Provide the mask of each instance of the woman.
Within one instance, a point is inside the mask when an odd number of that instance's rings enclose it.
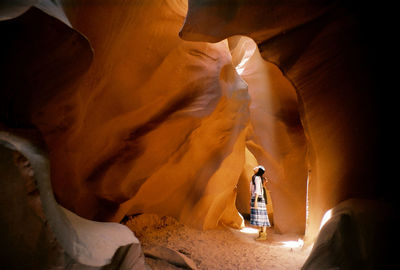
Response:
[[[260,227],[259,235],[255,240],[266,240],[267,235],[266,228],[271,226],[268,217],[266,207],[266,202],[264,196],[263,184],[264,180],[263,173],[264,175],[265,170],[263,166],[258,166],[253,169],[254,174],[250,183],[251,197],[251,203],[250,224],[255,226]]]

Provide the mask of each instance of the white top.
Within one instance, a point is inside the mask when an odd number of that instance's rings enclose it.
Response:
[[[256,176],[254,181],[255,185],[252,184],[252,181],[250,181],[250,188],[252,197],[258,196],[262,196],[263,195],[262,180],[260,176]]]

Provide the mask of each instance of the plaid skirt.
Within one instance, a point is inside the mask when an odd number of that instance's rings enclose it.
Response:
[[[263,197],[262,200],[257,202],[258,207],[256,210],[254,207],[254,203],[255,199],[253,196],[251,199],[251,205],[250,220],[250,224],[253,225],[260,227],[269,227],[271,226],[269,220],[266,208],[265,200]]]

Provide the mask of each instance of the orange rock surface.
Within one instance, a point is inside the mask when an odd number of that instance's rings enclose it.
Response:
[[[205,229],[224,224],[235,227],[241,226],[242,221],[236,206],[244,213],[248,213],[249,183],[253,167],[259,163],[267,167],[271,197],[269,208],[270,215],[275,210],[275,228],[282,232],[304,232],[306,191],[305,146],[303,130],[299,121],[295,91],[277,68],[262,59],[254,42],[248,38],[237,36],[214,43],[184,41],[178,35],[187,11],[187,1],[137,1],[131,5],[97,3],[93,5],[71,2],[50,10],[42,9],[54,16],[53,20],[65,28],[66,36],[69,32],[80,34],[83,41],[73,52],[88,55],[73,74],[70,65],[59,65],[53,70],[35,60],[35,55],[42,56],[49,47],[38,45],[30,56],[43,72],[34,87],[39,94],[27,105],[17,103],[13,110],[22,110],[20,114],[5,112],[6,121],[38,126],[49,148],[51,163],[52,183],[57,200],[65,207],[86,218],[105,221],[119,221],[126,215],[148,212],[170,215],[192,226]],[[25,28],[26,13],[33,22],[40,14],[47,19],[52,17],[29,11],[16,19]],[[56,72],[64,74],[63,81],[46,80],[47,73]],[[257,159],[244,167],[245,158],[252,154]],[[31,94],[29,86],[21,85],[22,93]],[[64,62],[73,59],[66,54]],[[17,57],[10,53],[10,62]],[[36,66],[26,66],[27,72]]]
[[[306,232],[310,240],[315,239],[323,214],[342,201],[352,198],[385,199],[389,192],[375,181],[381,169],[378,130],[380,120],[376,78],[376,59],[370,55],[374,48],[367,46],[369,39],[362,24],[367,16],[356,7],[333,1],[235,1],[227,5],[223,0],[175,0],[117,1],[112,3],[86,1],[41,1],[52,6],[23,8],[9,18],[0,13],[0,28],[5,37],[4,47],[1,78],[6,84],[0,91],[0,121],[9,127],[38,127],[47,144],[51,161],[51,179],[57,201],[66,208],[88,219],[104,221],[119,221],[126,215],[146,212],[172,216],[189,225],[203,229],[214,228],[221,224],[237,227],[243,223],[238,211],[248,214],[248,186],[252,165],[261,164],[266,167],[275,229],[281,232]]]
[[[307,139],[308,187],[308,205],[307,236],[312,240],[318,232],[320,222],[325,211],[346,199],[356,197],[377,199],[390,193],[383,193],[376,180],[380,170],[380,154],[377,130],[381,127],[376,121],[379,116],[379,109],[377,74],[373,74],[377,63],[374,48],[381,48],[377,42],[369,37],[368,27],[373,25],[368,21],[372,11],[369,6],[352,6],[340,2],[322,1],[297,1],[293,3],[289,1],[243,1],[227,6],[224,1],[189,1],[189,10],[180,34],[184,40],[217,42],[233,35],[246,35],[255,40],[263,58],[277,65],[294,87],[299,103],[300,118]],[[293,214],[292,209],[281,214],[287,216]],[[302,136],[294,136],[298,140],[303,141]],[[290,192],[285,196],[293,197]],[[304,151],[299,146],[298,151]],[[275,211],[278,205],[274,203]]]
[[[306,145],[304,133],[299,117],[297,97],[294,88],[277,67],[267,62],[260,56],[257,46],[251,38],[240,36],[228,38],[234,63],[238,73],[246,81],[251,99],[250,112],[250,119],[251,127],[248,132],[246,144],[248,148],[254,155],[258,163],[263,164],[267,167],[268,188],[272,197],[269,209],[273,203],[274,210],[269,210],[275,212],[274,219],[274,227],[276,231],[286,233],[304,233],[305,228],[307,172],[306,165]],[[247,174],[252,173],[252,168],[246,168]],[[246,179],[251,179],[251,175],[247,175]]]
[[[52,165],[52,180],[57,199],[61,204],[82,216],[90,219],[120,221],[125,215],[150,212],[173,216],[188,224],[202,229],[213,228],[222,223],[237,227],[243,222],[235,207],[235,187],[243,168],[246,133],[245,129],[249,120],[249,97],[246,84],[234,70],[227,40],[214,44],[182,41],[178,35],[186,10],[185,1],[144,1],[129,5],[81,5],[67,9],[72,25],[87,36],[95,52],[94,62],[69,97],[58,96],[35,114],[34,123],[41,129],[49,146]]]

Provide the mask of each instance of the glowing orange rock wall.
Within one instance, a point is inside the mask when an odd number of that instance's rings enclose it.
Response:
[[[269,205],[269,213],[273,200],[276,208],[275,229],[284,232],[304,232],[305,219],[305,180],[303,135],[297,112],[297,98],[291,85],[276,68],[262,59],[252,39],[238,36],[215,43],[191,42],[181,40],[178,35],[186,14],[186,1],[139,1],[125,5],[121,3],[62,2],[66,15],[57,8],[55,13],[68,25],[67,30],[84,34],[93,48],[94,55],[87,43],[86,73],[79,78],[70,76],[68,83],[47,86],[47,67],[34,57],[47,53],[48,46],[29,56],[43,69],[44,77],[35,77],[48,88],[37,86],[37,100],[28,106],[17,106],[13,110],[26,110],[21,119],[39,127],[49,147],[52,169],[52,182],[57,199],[63,206],[89,219],[119,221],[124,215],[145,212],[154,212],[173,216],[190,225],[204,229],[213,228],[223,223],[237,228],[242,222],[235,205],[247,212],[249,198],[248,189],[253,165],[243,168],[246,147],[254,153],[258,161],[268,168],[269,187],[273,197]],[[60,65],[56,73],[70,74],[71,65]],[[65,57],[69,62],[80,64],[71,57]],[[30,95],[32,88],[20,87]],[[50,92],[43,100],[43,88]],[[74,72],[82,74],[84,67]]]
[[[0,92],[2,123],[19,127],[39,126],[48,146],[51,160],[52,180],[57,200],[65,207],[87,218],[101,220],[119,220],[126,214],[153,212],[170,215],[196,227],[212,228],[221,223],[239,227],[241,220],[235,207],[236,186],[239,179],[249,173],[243,171],[246,146],[267,169],[273,203],[276,228],[283,232],[304,232],[306,185],[308,180],[308,236],[314,238],[324,211],[351,197],[373,198],[387,195],[374,180],[379,173],[379,159],[376,91],[366,46],[366,35],[360,29],[360,14],[356,7],[339,2],[325,1],[235,1],[228,5],[223,1],[189,1],[189,10],[184,0],[95,2],[89,1],[60,1],[66,12],[66,17],[45,16],[36,9],[30,9],[14,20],[2,21],[0,27],[6,35],[7,54],[2,57],[9,71],[1,74],[5,85]],[[260,53],[249,39],[233,35],[246,35],[255,41]],[[21,54],[24,45],[35,44]],[[5,31],[17,27],[25,31]]]
[[[155,1],[137,1],[126,5],[122,3],[68,6],[67,13],[73,26],[87,36],[95,52],[94,60],[89,70],[75,87],[71,95],[57,96],[37,113],[34,122],[42,131],[49,146],[52,165],[52,179],[56,197],[62,205],[87,218],[99,220],[120,220],[127,214],[150,212],[173,216],[188,224],[202,229],[213,228],[222,223],[238,227],[242,221],[235,207],[236,192],[235,187],[243,168],[246,133],[244,132],[249,120],[249,97],[246,83],[238,76],[233,66],[227,40],[214,44],[183,41],[177,36],[186,12],[185,1]]]
[[[307,177],[306,160],[306,146],[304,132],[299,116],[297,98],[294,88],[277,67],[265,61],[260,55],[257,47],[253,40],[247,37],[236,36],[228,38],[234,63],[238,72],[248,85],[249,93],[251,97],[250,114],[251,127],[248,132],[246,145],[255,156],[258,162],[267,168],[268,188],[272,197],[271,203],[274,208],[274,227],[277,232],[286,232],[304,233],[306,212],[306,181]]]
[[[298,1],[294,4],[289,1],[241,1],[226,7],[225,1],[189,1],[189,10],[183,27],[180,34],[185,40],[210,41],[215,42],[236,34],[247,35],[255,40],[263,58],[277,65],[294,86],[299,100],[300,115],[307,139],[308,155],[308,178],[309,184],[307,232],[312,239],[317,232],[323,213],[341,201],[353,197],[376,198],[382,195],[374,178],[379,174],[379,150],[377,144],[378,139],[376,131],[379,126],[376,121],[377,107],[375,83],[371,77],[372,64],[367,61],[369,50],[366,46],[369,35],[362,25],[368,16],[362,13],[362,8],[338,2],[324,1]]]

